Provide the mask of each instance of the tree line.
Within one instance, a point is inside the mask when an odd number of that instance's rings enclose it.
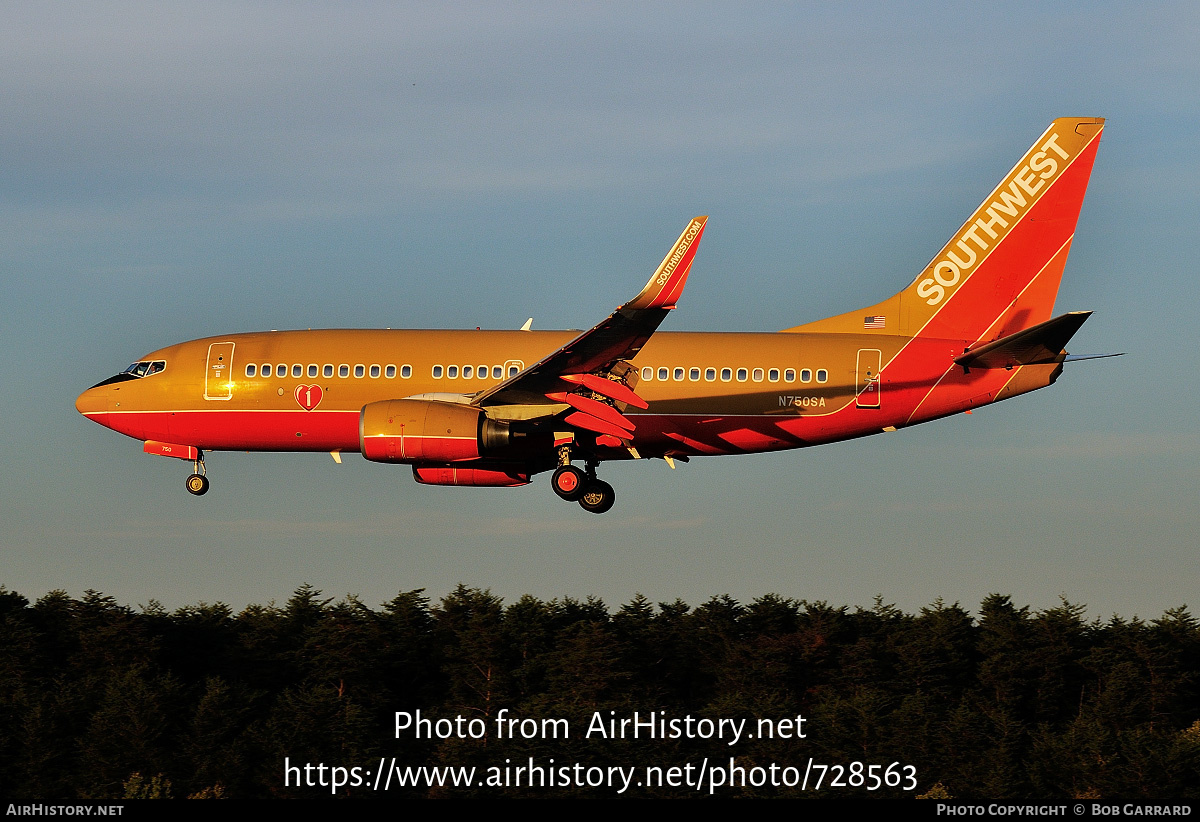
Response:
[[[284,762],[372,767],[382,759],[406,766],[490,766],[540,763],[666,767],[735,758],[746,767],[901,763],[915,767],[918,789],[823,786],[818,795],[951,797],[964,800],[1196,798],[1200,790],[1200,625],[1184,606],[1154,619],[1086,620],[1084,607],[1069,602],[1038,612],[995,593],[982,601],[977,614],[939,600],[911,615],[878,599],[867,609],[765,595],[745,604],[720,595],[694,608],[681,601],[654,604],[641,594],[613,611],[597,598],[541,600],[527,595],[509,604],[484,589],[460,586],[435,603],[421,590],[406,591],[375,609],[352,596],[337,601],[306,584],[282,604],[252,605],[236,613],[224,603],[191,605],[171,612],[154,602],[135,610],[91,589],[78,599],[56,590],[35,601],[0,587],[0,795],[16,800],[53,798],[330,796],[330,787],[284,786]],[[628,717],[639,716],[784,720],[804,716],[805,738],[742,738],[609,739],[583,736],[595,716]],[[612,789],[577,786],[551,789],[522,787],[393,786],[385,796],[612,796]],[[480,738],[395,733],[395,714],[419,709],[424,717],[482,719]],[[496,734],[500,717],[566,719],[570,738]],[[720,796],[801,796],[800,786],[744,785],[719,790]],[[630,789],[637,796],[696,796],[693,788],[666,785]],[[336,796],[379,796],[364,786],[344,786]]]

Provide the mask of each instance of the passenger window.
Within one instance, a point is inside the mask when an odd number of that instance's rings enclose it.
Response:
[[[496,365],[492,367],[492,379],[501,379],[503,376],[503,369],[501,365]]]
[[[784,378],[785,382],[790,383],[794,383],[796,378],[796,373],[794,369],[787,369],[784,374]]]
[[[816,373],[816,378],[818,383],[823,383],[827,382],[828,376],[827,370],[823,369],[819,369]]]
[[[458,376],[458,366],[452,365],[447,367],[447,378],[452,379],[456,379]]]
[[[334,372],[334,368],[332,364],[325,364],[323,368],[323,373],[324,377],[329,378],[333,377]]]
[[[657,373],[657,378],[661,381],[665,381],[669,379],[669,369],[664,367],[659,367]]]
[[[443,375],[443,366],[439,365],[434,365],[432,369],[432,374],[433,378],[437,379],[441,379]]]
[[[309,378],[314,378],[318,376],[318,372],[319,370],[317,364],[309,364],[307,370],[307,374]]]
[[[803,383],[807,383],[811,382],[812,378],[812,373],[811,369],[802,369],[800,372],[800,381]]]
[[[709,382],[715,381],[716,377],[716,368],[707,368],[705,371],[705,380]]]
[[[473,367],[469,365],[462,367],[462,375],[464,379],[471,379],[473,376]]]
[[[482,365],[477,367],[477,377],[480,379],[487,379],[489,370],[487,365]]]
[[[338,373],[339,377],[344,378],[349,377],[349,366],[350,365],[346,364],[339,365]]]
[[[255,377],[256,373],[256,364],[247,364],[245,373],[247,377]]]
[[[771,368],[768,373],[768,377],[769,381],[774,382],[778,382],[780,378],[780,371],[776,368]]]
[[[515,376],[519,373],[520,369],[515,365],[509,367],[509,376],[511,377]]]
[[[752,377],[753,381],[758,382],[762,382],[764,378],[764,371],[760,368],[756,368],[752,373]]]
[[[412,369],[411,365],[406,364],[401,367],[401,376],[406,379],[410,378],[412,373]]]
[[[272,374],[272,364],[263,364],[261,370],[261,375],[264,377],[270,377]]]
[[[693,367],[689,372],[689,380],[694,382],[700,380],[701,374],[701,369]]]
[[[642,379],[648,381],[652,381],[654,372],[652,367],[643,367],[641,371],[641,375]]]
[[[746,368],[739,368],[737,371],[737,381],[741,382],[745,382],[748,377],[748,372]]]
[[[371,364],[369,372],[371,378],[379,378],[381,371],[381,367],[377,364]]]
[[[385,374],[386,378],[391,379],[396,376],[396,366],[392,364],[386,365]]]
[[[674,370],[673,377],[675,381],[683,381],[685,377],[685,369],[681,367],[676,367]]]
[[[292,376],[299,379],[303,374],[303,367],[299,364],[294,364],[292,367]]]
[[[365,373],[365,369],[364,365],[360,364],[356,364],[354,367],[354,376],[357,378],[362,378]]]
[[[729,382],[732,378],[732,369],[726,367],[721,370],[721,380],[724,382]]]

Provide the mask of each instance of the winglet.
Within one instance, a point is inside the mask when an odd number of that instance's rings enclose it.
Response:
[[[643,290],[631,301],[622,307],[628,309],[673,308],[683,289],[708,217],[701,216],[693,219],[652,276]]]

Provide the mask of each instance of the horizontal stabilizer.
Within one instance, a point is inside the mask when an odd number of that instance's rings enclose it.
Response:
[[[1089,311],[1069,313],[1046,321],[973,349],[956,358],[953,362],[965,368],[994,369],[1056,362],[1067,343],[1092,313]]]
[[[1118,352],[1116,353],[1086,355],[1070,355],[1065,358],[1064,362],[1072,362],[1124,356],[1125,352]]]

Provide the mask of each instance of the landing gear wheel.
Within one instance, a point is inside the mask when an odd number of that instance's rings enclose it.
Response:
[[[186,487],[189,493],[198,496],[204,495],[209,490],[209,482],[204,475],[194,473],[187,478],[186,483]]]
[[[606,512],[612,508],[615,502],[615,491],[611,485],[601,480],[594,479],[586,483],[582,496],[578,500],[580,505],[583,509],[592,513],[601,514]]]
[[[570,465],[564,465],[557,469],[552,476],[552,488],[559,497],[569,502],[578,501],[583,495],[587,482],[586,474],[582,470]]]

